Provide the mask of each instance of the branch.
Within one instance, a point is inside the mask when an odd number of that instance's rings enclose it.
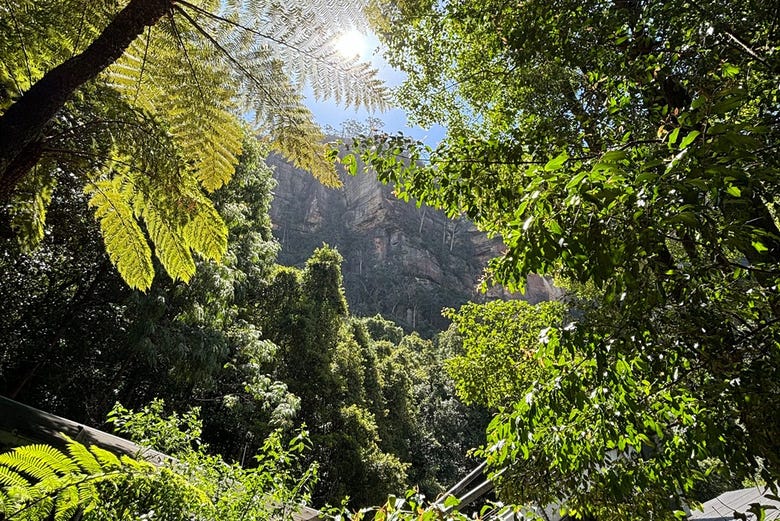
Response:
[[[0,116],[0,201],[8,201],[16,186],[40,160],[42,147],[41,139],[46,127],[78,88],[94,78],[118,59],[137,36],[148,26],[156,24],[163,15],[173,7],[174,0],[131,0],[113,19],[98,37],[81,53],[67,60],[49,71]]]

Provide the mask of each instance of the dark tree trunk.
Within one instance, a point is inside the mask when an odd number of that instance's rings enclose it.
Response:
[[[81,54],[74,56],[48,72],[15,102],[0,118],[0,201],[7,201],[18,183],[35,165],[41,156],[43,147],[42,142],[45,128],[76,90],[82,85],[96,76],[119,58],[135,38],[148,26],[154,25],[172,6],[175,0],[131,0],[127,6],[117,14],[96,40],[89,45]]]

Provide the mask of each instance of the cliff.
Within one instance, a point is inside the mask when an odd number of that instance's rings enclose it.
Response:
[[[379,313],[407,329],[430,334],[447,327],[448,321],[440,315],[443,307],[457,307],[468,301],[483,301],[487,298],[510,297],[497,287],[486,296],[477,289],[483,270],[489,259],[499,254],[504,248],[499,240],[490,240],[465,219],[448,219],[443,213],[428,207],[403,202],[394,196],[391,187],[383,185],[371,174],[361,172],[356,176],[342,175],[343,189],[331,189],[324,187],[307,173],[296,169],[277,157],[267,160],[275,168],[276,188],[271,211],[274,233],[282,247],[278,262],[287,265],[302,265],[315,249],[325,243],[337,248],[344,258],[343,273],[347,299],[353,314],[369,316]],[[531,275],[527,292],[521,298],[534,302],[556,297],[560,293],[542,278]]]

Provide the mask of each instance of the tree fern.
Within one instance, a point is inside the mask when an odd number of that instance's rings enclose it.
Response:
[[[134,193],[131,185],[123,177],[118,176],[113,179],[101,180],[91,183],[85,188],[85,192],[90,195],[89,206],[95,208],[95,217],[99,221],[107,252],[120,274],[130,286],[143,290],[147,289],[151,284],[154,274],[151,256],[151,250],[147,242],[145,235],[135,217],[131,204]]]
[[[155,490],[158,509],[177,513],[177,518],[189,518],[196,512],[207,512],[213,509],[211,499],[183,475],[166,468],[124,455],[120,457],[97,446],[87,447],[66,437],[67,453],[47,445],[32,445],[20,447],[0,456],[0,518],[9,520],[70,519],[79,511],[88,518],[91,511],[101,510],[97,518],[111,518],[119,513],[115,510],[127,512],[126,496],[132,497],[140,491]]]
[[[190,250],[183,238],[181,228],[174,219],[168,218],[160,212],[151,204],[147,204],[143,213],[143,216],[150,238],[154,242],[156,255],[165,269],[173,278],[188,281],[195,272],[195,263]]]
[[[95,447],[89,449],[68,438],[69,455],[47,445],[30,445],[17,448],[11,452],[0,454],[0,497],[2,501],[2,514],[5,519],[41,519],[49,516],[54,519],[69,519],[78,508],[88,511],[98,499],[98,492],[95,485],[101,480],[119,477],[118,469],[122,466],[101,466],[92,453],[99,450]],[[142,469],[135,466],[134,471],[153,472],[155,467],[148,465]]]
[[[182,229],[183,236],[192,249],[207,259],[220,260],[227,250],[227,241],[228,237],[227,230],[221,217],[214,207],[211,201],[205,197],[192,198],[192,213],[191,217]]]
[[[287,447],[281,446],[281,434],[277,433],[269,438],[255,468],[246,469],[226,463],[222,458],[189,448],[165,465],[159,466],[125,455],[119,456],[96,446],[87,447],[65,436],[67,448],[65,452],[46,445],[29,445],[0,455],[0,520],[77,519],[133,519],[152,517],[161,519],[237,521],[247,519],[275,519],[281,513],[287,516],[298,510],[306,498],[315,475],[315,467],[295,473],[297,454],[304,446],[298,442]],[[150,424],[159,427],[159,420]]]
[[[226,250],[226,229],[206,195],[229,182],[241,152],[242,134],[241,118],[251,114],[256,119],[253,132],[272,142],[274,148],[329,186],[340,184],[319,128],[302,102],[302,89],[308,84],[318,98],[331,98],[343,104],[383,109],[389,96],[369,66],[340,58],[332,45],[340,31],[365,26],[359,1],[170,0],[164,17],[149,22],[121,56],[93,82],[84,84],[43,128],[35,153],[53,166],[41,169],[42,179],[31,176],[16,190],[14,227],[26,248],[41,240],[51,185],[45,177],[54,167],[83,177],[111,260],[128,283],[139,290],[149,288],[153,275],[150,243],[170,277],[187,281],[194,271],[193,252],[217,261]],[[0,26],[5,36],[0,43],[0,118],[53,70],[96,40],[124,8],[145,2],[116,3],[112,0],[5,0]],[[8,189],[0,182],[0,196]]]

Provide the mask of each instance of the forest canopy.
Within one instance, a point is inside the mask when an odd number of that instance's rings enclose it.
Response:
[[[418,123],[446,125],[448,135],[435,147],[397,136],[374,135],[356,143],[357,153],[404,197],[470,217],[482,229],[503,239],[507,250],[488,269],[492,281],[521,289],[528,272],[568,279],[570,306],[569,317],[553,322],[525,349],[536,352],[537,377],[523,389],[511,391],[512,404],[501,411],[489,428],[489,448],[483,454],[497,470],[508,468],[498,479],[507,497],[517,501],[560,505],[574,515],[610,518],[672,511],[690,500],[698,484],[718,474],[776,482],[780,476],[777,409],[780,404],[779,296],[778,165],[780,50],[778,5],[768,2],[527,1],[379,2],[373,4],[373,22],[388,50],[389,61],[408,75],[397,96]],[[484,310],[482,320],[510,332],[518,319]],[[486,353],[502,347],[492,334],[473,339]],[[503,367],[489,363],[482,371],[500,376]],[[483,378],[477,369],[463,383]],[[470,310],[456,321],[471,324]]]
[[[436,146],[385,133],[356,137],[342,162],[354,170],[362,160],[401,197],[466,217],[507,247],[489,266],[485,283],[521,290],[529,272],[552,278],[567,292],[559,303],[489,302],[446,311],[453,327],[429,341],[380,317],[353,317],[345,297],[339,252],[323,244],[301,267],[278,266],[268,210],[275,181],[263,158],[275,150],[331,186],[338,185],[334,161],[300,96],[303,88],[350,105],[384,107],[388,94],[367,66],[337,58],[331,43],[338,29],[364,20],[361,2],[128,0],[100,2],[7,0],[0,7],[0,393],[93,425],[108,420],[123,434],[174,457],[161,467],[66,440],[64,451],[38,444],[0,455],[0,515],[3,519],[151,517],[157,511],[175,519],[267,519],[309,500],[357,509],[352,518],[431,521],[458,515],[456,498],[425,506],[474,464],[472,447],[487,463],[500,500],[516,508],[550,508],[573,519],[679,518],[710,490],[757,482],[777,494],[780,481],[780,176],[780,6],[762,1],[540,0],[371,0],[366,16],[386,46],[386,59],[408,76],[395,95],[417,124],[443,124],[448,133]],[[363,509],[411,486],[405,499],[393,496],[381,507]]]

